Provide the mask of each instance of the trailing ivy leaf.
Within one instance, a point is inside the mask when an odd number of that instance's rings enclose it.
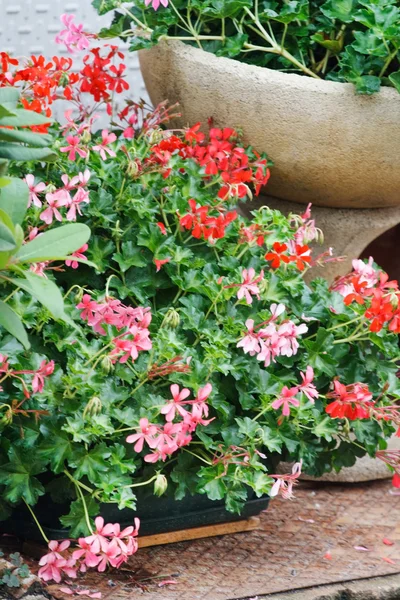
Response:
[[[60,521],[63,526],[69,530],[69,537],[76,539],[82,536],[86,536],[91,534],[86,522],[85,511],[82,501],[80,499],[71,503],[70,511],[68,515],[60,517]],[[99,512],[99,505],[91,496],[85,496],[85,502],[89,516],[92,517],[98,516]]]
[[[90,481],[94,482],[98,480],[101,472],[107,471],[108,467],[107,459],[109,458],[111,453],[105,444],[102,443],[89,450],[82,447],[78,448],[74,453],[72,460],[70,461],[70,465],[75,468],[74,477],[79,480],[84,476],[87,476]]]
[[[39,496],[42,496],[45,492],[44,487],[35,476],[45,471],[45,464],[37,458],[35,454],[30,451],[25,451],[13,445],[8,452],[9,462],[0,466],[0,484],[5,485],[4,499],[15,504],[23,499],[29,504],[34,505],[37,501]]]

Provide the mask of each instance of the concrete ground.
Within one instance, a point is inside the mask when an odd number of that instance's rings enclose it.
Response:
[[[400,496],[394,494],[389,480],[359,484],[327,484],[303,483],[296,489],[296,499],[292,501],[275,499],[262,515],[259,529],[243,533],[140,549],[127,566],[118,572],[89,573],[78,584],[93,591],[101,591],[103,600],[222,600],[385,600],[400,599]],[[58,585],[51,585],[44,591],[58,600],[84,596],[66,596],[61,593]],[[28,600],[44,600],[40,598],[30,596]]]

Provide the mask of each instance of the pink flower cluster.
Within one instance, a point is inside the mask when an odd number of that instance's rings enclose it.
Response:
[[[293,487],[297,482],[298,479],[301,474],[302,463],[301,461],[294,464],[292,470],[292,474],[275,474],[270,476],[276,480],[271,490],[270,495],[272,497],[276,497],[279,492],[284,499],[294,499],[293,491]]]
[[[85,203],[89,203],[89,192],[84,189],[90,178],[90,171],[87,169],[82,173],[69,179],[67,173],[61,176],[63,187],[47,193],[45,197],[47,205],[40,215],[40,219],[48,225],[52,224],[54,219],[60,222],[64,219],[59,210],[62,207],[67,207],[66,219],[69,221],[76,221],[77,213],[82,216],[80,204]],[[32,203],[37,207],[42,207],[42,202],[37,195],[43,193],[47,187],[43,182],[35,183],[33,174],[27,174],[24,180],[28,186],[29,190],[29,207]],[[71,196],[72,190],[76,190],[75,195]]]
[[[125,306],[119,299],[106,298],[103,302],[99,303],[92,299],[89,294],[84,294],[77,308],[82,311],[80,315],[94,330],[97,333],[101,335],[107,335],[106,326],[110,326],[118,331],[124,330],[123,332],[113,337],[110,343],[114,346],[109,355],[114,362],[125,363],[130,357],[134,361],[136,360],[140,351],[146,351],[152,349],[152,344],[148,327],[151,321],[151,315],[150,308],[136,307]]]
[[[307,366],[306,373],[301,372],[302,382],[299,386],[289,388],[286,386],[283,387],[279,396],[276,400],[273,401],[271,406],[276,410],[282,406],[282,416],[290,416],[290,405],[297,407],[300,405],[300,401],[296,397],[299,392],[303,392],[306,397],[314,404],[315,399],[319,397],[319,394],[314,384],[313,385],[314,372],[311,366]]]
[[[137,537],[140,524],[139,519],[135,518],[134,526],[130,526],[122,530],[119,524],[104,524],[103,517],[97,517],[95,521],[96,530],[90,535],[78,540],[76,550],[66,556],[61,553],[66,551],[70,546],[70,540],[65,540],[61,542],[50,541],[48,545],[50,551],[40,559],[39,577],[45,581],[55,580],[58,584],[64,575],[73,578],[77,576],[77,571],[86,572],[88,568],[96,568],[100,572],[104,572],[108,566],[118,568],[130,558],[138,549]]]
[[[300,221],[300,225],[294,235],[295,244],[302,246],[307,245],[311,242],[320,238],[322,239],[322,233],[320,229],[316,228],[315,224],[315,220],[310,218],[311,216],[311,208],[312,204],[310,203],[307,207],[305,212],[301,216],[297,217]]]
[[[75,162],[77,153],[82,158],[88,158],[91,149],[98,152],[103,160],[107,159],[106,152],[110,157],[115,157],[116,153],[113,149],[108,147],[109,145],[116,141],[117,137],[114,133],[110,132],[106,129],[102,129],[102,139],[100,143],[93,145],[90,149],[84,138],[78,135],[88,130],[90,138],[90,129],[91,125],[87,124],[83,124],[77,129],[76,134],[68,133],[68,129],[66,129],[65,137],[68,145],[60,148],[61,152],[68,153],[68,159]]]
[[[49,361],[43,360],[38,370],[20,370],[20,371],[11,369],[6,355],[0,354],[0,374],[2,375],[1,379],[8,377],[16,378],[22,383],[24,396],[29,399],[30,393],[24,380],[20,375],[33,375],[32,381],[31,383],[32,393],[42,393],[44,389],[45,379],[51,375],[54,371],[55,364],[53,360]]]
[[[244,338],[237,343],[237,347],[242,347],[245,353],[252,356],[257,355],[257,359],[264,362],[264,366],[268,367],[274,361],[277,356],[291,356],[297,353],[299,346],[297,339],[299,335],[305,333],[308,329],[307,325],[303,324],[297,325],[289,319],[285,320],[279,325],[276,324],[276,320],[286,309],[283,304],[272,304],[270,308],[272,315],[269,320],[254,327],[254,320],[250,319],[246,321],[247,332]]]
[[[154,451],[143,458],[147,462],[154,463],[160,460],[165,461],[167,457],[171,455],[181,447],[188,445],[192,439],[192,434],[199,425],[207,426],[213,419],[205,419],[210,412],[206,402],[212,390],[212,386],[208,383],[204,387],[200,388],[194,400],[187,400],[190,394],[190,390],[186,388],[180,389],[177,384],[173,384],[169,387],[173,398],[161,408],[161,414],[165,415],[166,423],[162,426],[151,424],[147,418],[140,419],[137,432],[127,437],[126,442],[135,444],[134,449],[137,453],[142,451],[145,443]],[[182,418],[179,422],[172,423],[177,416]],[[187,410],[191,406],[192,411]]]
[[[65,27],[55,38],[55,42],[59,44],[65,44],[68,51],[72,54],[76,51],[81,51],[87,49],[90,44],[88,34],[83,32],[83,24],[74,24],[75,16],[71,14],[62,14],[60,18]]]

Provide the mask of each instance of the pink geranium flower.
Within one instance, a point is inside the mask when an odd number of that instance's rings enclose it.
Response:
[[[53,218],[60,222],[62,221],[62,216],[58,209],[62,207],[67,205],[67,199],[63,190],[58,190],[54,192],[46,194],[46,200],[48,205],[46,209],[40,214],[40,219],[49,225],[53,222]]]
[[[39,577],[45,581],[55,580],[57,583],[61,583],[62,574],[64,573],[71,577],[76,577],[76,569],[74,569],[75,560],[67,559],[60,553],[70,547],[70,540],[65,540],[61,542],[53,541],[48,542],[48,546],[51,551],[42,557],[39,562],[40,568],[38,573]]]
[[[101,144],[95,145],[93,146],[93,150],[98,151],[102,159],[105,160],[107,159],[106,152],[112,157],[116,157],[116,153],[112,149],[108,147],[108,144],[115,142],[117,138],[114,133],[110,133],[105,128],[102,132],[102,140]]]
[[[170,0],[145,0],[145,5],[148,6],[149,6],[151,2],[152,8],[156,11],[159,7],[161,3],[163,5],[161,6],[167,7],[168,5],[168,1]]]
[[[312,382],[314,378],[314,372],[312,366],[307,366],[306,373],[300,372],[301,378],[302,378],[302,382],[299,387],[299,391],[300,389],[310,401],[314,403],[315,399],[319,397],[319,394],[315,386]]]
[[[47,186],[44,182],[40,182],[36,184],[34,182],[35,177],[31,174],[27,174],[23,180],[27,185],[29,189],[29,197],[28,208],[33,203],[37,207],[41,207],[42,203],[36,194],[41,193],[45,190]]]
[[[292,488],[296,484],[299,477],[301,475],[302,461],[299,462],[294,464],[292,470],[292,474],[276,475],[271,475],[271,477],[276,478],[276,480],[270,492],[270,497],[276,497],[280,491],[282,497],[285,499],[290,499],[294,498]]]
[[[258,300],[260,299],[258,283],[263,280],[264,274],[263,269],[258,276],[256,276],[254,268],[249,269],[243,269],[242,274],[242,283],[238,291],[237,296],[239,300],[245,298],[248,305],[252,304],[253,299],[252,298],[253,294]]]
[[[32,382],[32,389],[34,393],[41,393],[44,388],[45,378],[51,375],[54,371],[55,365],[54,360],[47,362],[44,359],[41,364],[39,369],[35,373]]]
[[[273,402],[271,406],[276,410],[283,406],[282,411],[282,416],[290,416],[290,405],[297,407],[300,405],[299,399],[295,398],[299,391],[298,387],[293,387],[289,389],[287,386],[284,386],[281,392],[279,397]]]
[[[84,253],[88,248],[88,244],[84,244],[81,248],[71,254],[71,257],[75,257],[80,259],[83,260],[87,260],[87,258],[84,254]],[[79,262],[75,260],[71,259],[69,259],[65,261],[66,266],[72,267],[73,269],[77,269],[79,266]]]
[[[65,27],[55,38],[55,42],[59,44],[65,44],[67,50],[71,53],[84,50],[88,48],[90,44],[88,35],[83,32],[83,24],[74,24],[75,16],[71,14],[62,14],[60,18],[61,21]]]
[[[259,338],[259,334],[254,331],[254,320],[248,319],[245,323],[247,330],[247,334],[237,343],[237,347],[242,347],[245,354],[250,354],[250,356],[253,356],[261,350]]]
[[[75,161],[77,152],[80,157],[84,158],[88,155],[88,151],[81,146],[81,139],[77,136],[71,135],[67,135],[66,140],[69,145],[61,148],[60,149],[61,152],[69,152],[68,156],[69,160]]]
[[[157,432],[157,426],[150,424],[147,418],[141,418],[139,422],[139,426],[138,433],[130,435],[126,439],[126,443],[134,443],[134,449],[136,452],[140,452],[143,450],[144,442],[148,444],[150,448],[154,448],[156,444],[154,437]]]
[[[160,412],[165,415],[166,421],[172,422],[175,417],[176,411],[183,417],[187,414],[187,410],[183,408],[182,404],[186,404],[183,402],[190,394],[190,390],[186,388],[180,390],[178,384],[173,384],[169,387],[173,397],[172,400],[162,407]]]

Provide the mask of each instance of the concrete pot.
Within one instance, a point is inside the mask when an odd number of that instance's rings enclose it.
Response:
[[[154,105],[167,98],[171,103],[179,102],[183,113],[182,124],[192,124],[212,117],[215,126],[231,126],[243,129],[245,143],[252,145],[259,151],[266,151],[275,164],[267,192],[277,198],[322,206],[356,208],[381,208],[400,204],[400,95],[393,88],[384,88],[377,94],[368,97],[356,95],[352,84],[330,82],[249,65],[228,58],[219,58],[212,54],[178,41],[168,41],[139,53],[142,73],[151,99]]]

